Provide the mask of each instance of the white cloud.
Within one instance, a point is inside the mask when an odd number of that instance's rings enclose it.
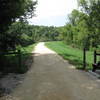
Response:
[[[63,16],[67,16],[70,12],[71,13],[72,10],[76,8],[77,8],[77,0],[38,0],[38,5],[37,6],[36,13],[37,17],[35,19],[35,17],[30,20],[32,22],[30,23],[41,24],[44,22],[40,23],[37,22],[40,22],[40,20],[49,19],[51,19],[53,17]]]

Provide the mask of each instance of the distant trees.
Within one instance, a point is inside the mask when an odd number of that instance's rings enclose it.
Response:
[[[32,17],[34,14],[35,6],[37,2],[33,2],[33,0],[0,0],[0,51],[2,50],[4,50],[2,51],[7,50],[7,48],[11,45],[7,44],[7,40],[10,38],[11,34],[9,35],[10,34],[6,34],[6,30],[7,31],[9,26],[14,22],[17,20],[25,21],[26,19]]]
[[[9,47],[16,48],[17,45],[25,46],[30,44],[33,43],[41,41],[54,41],[59,40],[59,34],[60,34],[57,27],[49,26],[51,27],[46,26],[30,25],[28,23],[24,22],[16,22],[14,23],[10,26],[8,31],[7,32],[8,36],[9,36],[7,40],[7,44],[11,46]]]
[[[65,32],[61,35],[63,35],[64,39],[67,43],[77,47],[80,48],[85,48],[83,47],[87,48],[87,49],[96,47],[97,48],[100,44],[100,1],[98,0],[78,0],[79,2],[79,6],[81,10],[82,11],[77,10],[73,10],[71,14],[69,16],[69,23],[68,21],[65,27],[64,26]]]

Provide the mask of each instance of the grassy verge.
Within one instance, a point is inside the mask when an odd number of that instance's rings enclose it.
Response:
[[[0,67],[0,71],[4,72],[5,73],[10,73],[8,72],[13,73],[13,72],[20,73],[24,73],[28,70],[29,66],[28,66],[24,63],[28,60],[26,59],[30,59],[31,62],[32,57],[32,53],[31,53],[34,48],[36,44],[31,44],[33,45],[29,45],[25,47],[20,47],[21,53],[21,65],[19,62],[19,56],[17,54],[9,55],[2,56],[2,59],[0,56],[0,63],[3,65]]]
[[[21,47],[21,59],[22,59],[21,63],[22,61],[21,68],[19,68],[19,72],[21,73],[25,73],[29,68],[31,65],[33,61],[33,56],[32,51],[33,51],[35,46],[37,45],[35,44],[31,44],[33,45],[29,45],[25,47]],[[31,64],[28,64],[29,63]]]
[[[23,55],[22,58],[24,61],[30,56],[32,55],[32,51],[33,51],[35,46],[37,45],[35,44],[31,44],[33,45],[29,45],[25,47],[21,47],[21,51]]]
[[[29,45],[25,47],[21,47],[21,51],[27,53],[28,52],[29,53],[30,52],[31,53],[36,45],[37,44],[31,44],[33,45]]]
[[[83,51],[79,49],[75,48],[73,48],[69,46],[62,42],[58,42],[60,41],[56,42],[47,42],[46,45],[47,47],[53,50],[63,57],[65,59],[69,61],[69,63],[73,64],[74,65],[79,69],[82,69],[83,67]],[[93,52],[87,51],[87,65],[86,69],[91,69],[92,68],[93,58]]]

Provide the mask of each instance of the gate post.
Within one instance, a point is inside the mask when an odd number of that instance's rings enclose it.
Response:
[[[86,49],[84,47],[83,52],[83,68],[85,71],[86,67]]]
[[[18,63],[19,61],[19,69],[21,69],[21,52],[22,51],[18,50],[18,54],[19,58]]]
[[[94,51],[94,64],[95,64],[97,59],[96,55],[96,51]]]

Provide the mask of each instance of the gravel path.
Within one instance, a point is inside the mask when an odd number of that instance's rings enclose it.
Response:
[[[54,52],[44,46],[44,43],[39,43],[36,47],[34,52],[35,54],[34,58],[34,62],[31,68],[25,76],[23,82],[8,96],[1,98],[0,100],[100,100],[100,80],[97,79],[88,73],[83,71],[76,70],[74,66],[70,64],[66,61],[64,60]]]

